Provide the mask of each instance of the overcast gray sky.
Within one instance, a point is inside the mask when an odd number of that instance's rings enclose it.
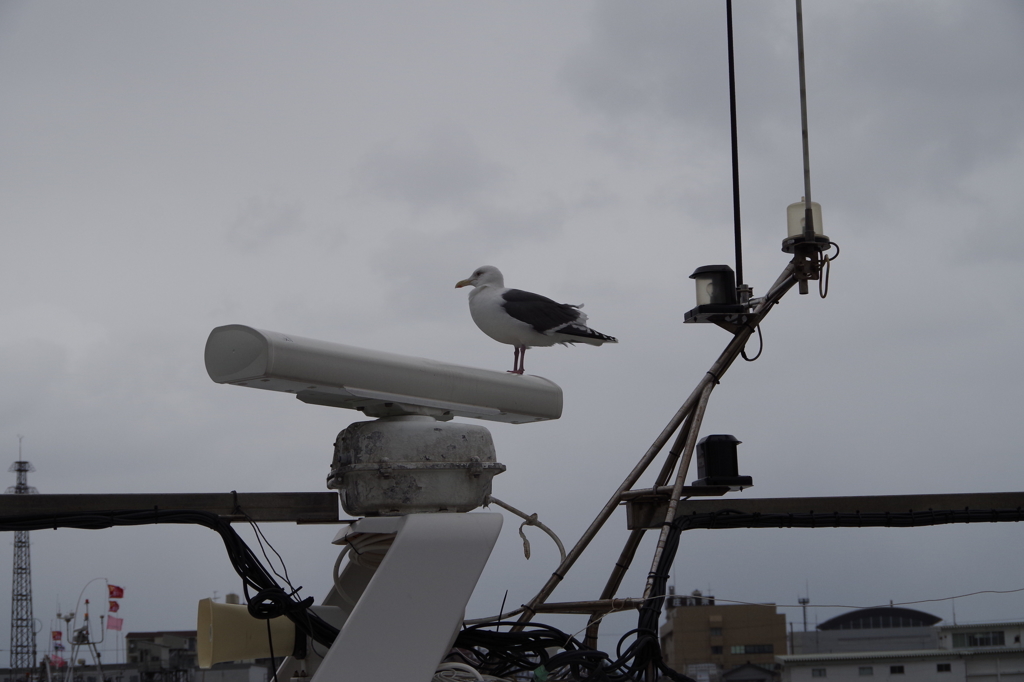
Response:
[[[0,14],[0,228],[3,236],[0,311],[0,452],[17,459],[17,433],[37,470],[29,480],[43,493],[323,490],[335,433],[361,415],[210,382],[202,364],[209,330],[231,323],[505,371],[513,353],[476,330],[457,282],[482,263],[501,267],[507,284],[587,306],[592,326],[621,340],[614,346],[533,350],[526,368],[563,386],[564,418],[544,425],[490,425],[506,473],[495,480],[494,495],[532,512],[573,543],[729,340],[716,326],[681,324],[694,299],[690,274],[698,265],[733,262],[724,2],[256,3],[2,2]],[[741,470],[756,482],[742,497],[1019,491],[1024,467],[1020,456],[1024,141],[1024,5],[1010,1],[859,1],[805,5],[813,197],[823,205],[825,232],[842,246],[828,299],[792,294],[765,321],[762,359],[736,365],[713,395],[702,433],[731,433],[741,439]],[[720,598],[793,604],[809,587],[812,604],[874,605],[1021,587],[1021,527],[1004,525],[916,529],[693,531],[683,535],[674,580],[679,591],[709,590]],[[791,0],[734,4],[746,278],[760,295],[784,267],[785,207],[803,195],[794,11]],[[58,609],[70,610],[88,580],[102,576],[127,589],[122,612],[127,630],[191,629],[197,600],[240,587],[216,536],[203,528],[33,532],[34,610],[46,630]],[[469,609],[473,617],[528,600],[553,570],[558,554],[539,534],[528,563],[510,518]],[[321,599],[330,584],[333,527],[268,526],[264,529],[307,592]],[[554,595],[559,600],[597,597],[626,534],[619,514]],[[956,600],[958,622],[1024,618],[1023,593]],[[646,543],[620,595],[639,596],[652,551]],[[946,601],[919,606],[950,621],[954,607]],[[608,636],[631,629],[631,616],[608,620]],[[821,622],[844,609],[820,608],[810,618]],[[1,616],[0,650],[10,641]],[[0,556],[10,566],[11,537]]]

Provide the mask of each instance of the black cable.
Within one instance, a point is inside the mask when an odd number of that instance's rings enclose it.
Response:
[[[309,609],[313,602],[312,597],[300,601],[295,598],[296,589],[286,593],[233,528],[229,522],[210,512],[187,510],[164,510],[154,509],[8,517],[0,517],[0,531],[28,531],[59,527],[92,530],[121,526],[147,525],[160,523],[201,525],[217,532],[221,537],[233,568],[241,578],[251,614],[263,618],[285,615],[294,622],[299,632],[326,646],[331,646],[339,631]],[[250,589],[255,591],[255,596],[250,598]]]
[[[290,588],[297,592],[297,589],[293,587],[290,581],[285,563],[279,552],[273,546],[253,519],[245,512],[239,508],[239,510],[253,530],[262,554],[271,570],[277,577],[282,579]],[[284,575],[280,575],[274,567],[274,564],[267,554],[264,542],[277,557],[282,567]]]
[[[749,362],[756,361],[761,355],[764,349],[763,340],[760,324],[758,324],[756,329],[758,333],[759,341],[759,350],[757,354],[752,358],[748,357],[745,352],[745,346],[741,351],[741,355],[743,359]]]
[[[840,252],[839,245],[830,241],[829,245],[835,247],[836,253],[830,256],[823,253],[821,263],[819,266],[819,277],[818,281],[819,291],[819,295],[823,300],[828,296],[831,262],[837,258]]]
[[[268,637],[268,645],[270,653],[274,682],[278,682],[277,667],[276,661],[273,648],[271,625],[269,618],[266,622]]]

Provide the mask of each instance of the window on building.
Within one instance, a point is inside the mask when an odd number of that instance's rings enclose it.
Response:
[[[772,644],[759,644],[755,645],[745,645],[744,650],[744,654],[770,654],[774,653],[773,646]]]
[[[1005,643],[1005,636],[1003,631],[989,631],[991,632],[957,633],[953,633],[953,647],[970,647],[1003,646]]]
[[[823,678],[827,677],[827,669],[823,668],[812,668],[811,673],[811,678]]]
[[[951,672],[951,663],[938,663],[937,666],[937,672]]]
[[[894,665],[890,667],[890,674],[894,675],[897,674],[905,674],[904,666],[900,665]]]
[[[873,676],[873,666],[861,666],[858,670],[858,676]]]
[[[723,647],[721,646],[711,646],[711,653],[714,655],[719,655],[723,654]]]
[[[730,654],[774,654],[774,648],[772,644],[759,644],[749,645],[734,645],[730,647]]]
[[[710,636],[722,636],[722,628],[720,627],[711,627],[710,630]]]

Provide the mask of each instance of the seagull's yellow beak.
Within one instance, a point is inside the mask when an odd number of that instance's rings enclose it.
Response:
[[[455,288],[460,288],[471,285],[472,283],[470,279],[466,279],[459,281],[455,286]]]

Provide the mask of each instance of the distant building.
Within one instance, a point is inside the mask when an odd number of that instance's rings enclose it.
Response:
[[[20,676],[10,669],[0,669],[0,682],[267,682],[272,678],[271,661],[267,659],[215,664],[211,669],[204,670],[197,668],[196,631],[159,631],[155,632],[130,632],[125,635],[128,662],[124,663],[102,663],[101,668],[93,664],[75,664],[73,669],[66,665],[37,668],[32,671],[31,681],[27,680],[23,670]],[[92,656],[83,650],[79,657]]]
[[[1024,622],[1007,622],[987,623],[964,625],[948,625],[937,628],[938,632],[939,646],[946,649],[962,649],[966,648],[977,649],[1006,647],[1014,651],[1021,648],[1024,631]]]
[[[123,663],[119,664],[106,663],[102,664],[102,677],[99,669],[94,665],[87,665],[83,664],[74,666],[72,676],[74,682],[140,682],[138,671],[133,665]],[[54,666],[48,670],[44,667],[38,666],[31,671],[30,679],[36,682],[63,682],[68,677],[67,673],[69,669],[67,665],[59,667]],[[21,670],[19,675],[15,675],[11,669],[0,669],[0,682],[26,682],[25,670]]]
[[[264,659],[233,663],[219,663],[207,670],[198,669],[197,658],[196,631],[158,631],[154,632],[130,632],[125,636],[128,664],[138,670],[139,679],[124,680],[123,682],[267,682],[272,674],[269,659]],[[94,682],[88,680],[74,682]]]
[[[844,681],[869,677],[883,677],[908,682],[1024,682],[1024,646],[1020,643],[1024,632],[1024,622],[1014,622],[935,626],[941,619],[921,612],[891,607],[859,610],[844,614],[821,625],[816,633],[794,633],[794,650],[803,648],[805,652],[778,657],[783,666],[782,681],[799,682],[824,679]],[[900,648],[922,643],[927,644],[918,648]]]
[[[882,607],[857,610],[840,615],[821,624],[813,632],[796,632],[792,634],[790,653],[794,655],[875,651],[937,649],[939,645],[939,632],[933,626],[942,619],[917,610],[895,607]]]
[[[770,682],[778,679],[776,656],[786,652],[786,624],[784,615],[777,613],[774,605],[716,605],[714,598],[696,591],[688,596],[670,594],[666,599],[666,623],[661,627],[660,638],[666,663],[671,667],[701,682],[718,682],[722,680],[736,680]]]
[[[196,631],[162,631],[158,632],[128,632],[125,637],[128,664],[136,664],[142,677],[141,682],[190,682],[190,670],[197,668],[196,639]]]

